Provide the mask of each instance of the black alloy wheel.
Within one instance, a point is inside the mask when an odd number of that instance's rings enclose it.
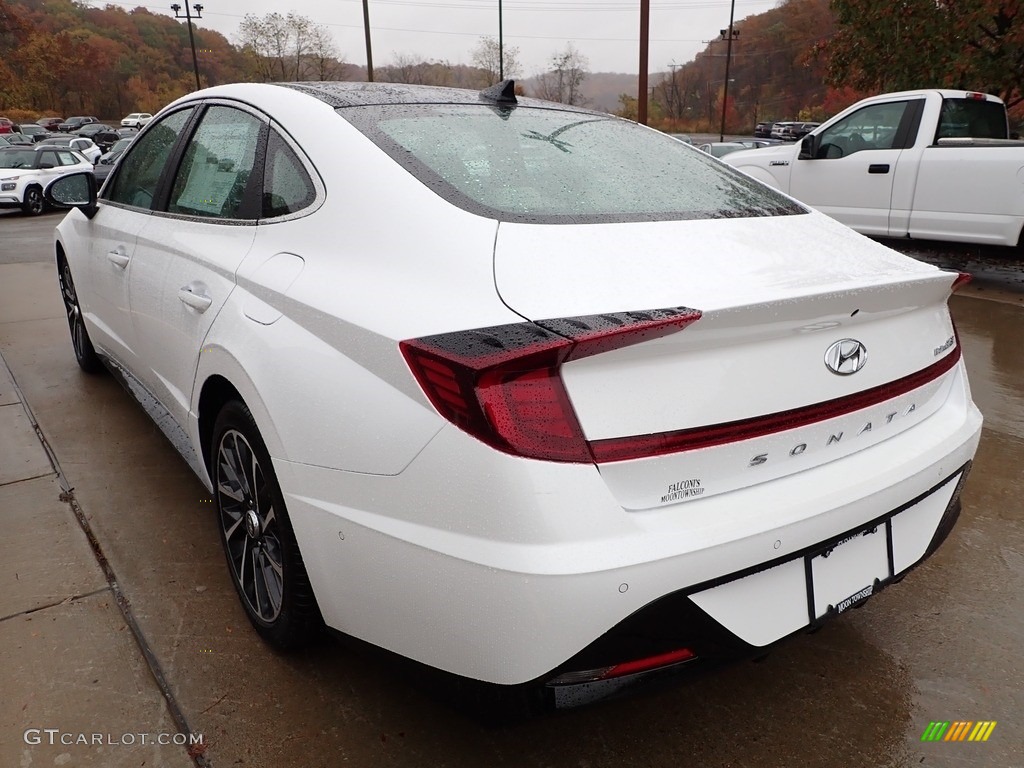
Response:
[[[219,531],[234,585],[250,621],[261,636],[271,644],[284,650],[304,646],[317,635],[322,622],[268,453],[247,407],[239,401],[231,401],[221,410],[214,427],[211,456],[214,495],[219,519]]]
[[[69,266],[65,257],[60,255],[57,261],[59,283],[76,359],[81,369],[88,373],[99,373],[103,371],[104,367],[92,344],[83,320],[80,306]]]
[[[42,191],[38,186],[31,186],[26,190],[22,208],[24,215],[33,216],[41,215],[45,209],[45,202]]]

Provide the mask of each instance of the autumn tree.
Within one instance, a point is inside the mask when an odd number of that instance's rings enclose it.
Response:
[[[887,91],[927,87],[944,87],[991,92],[1000,96],[1010,105],[1024,101],[1024,11],[1018,0],[849,0],[831,0],[837,26],[836,36],[821,47],[828,62],[828,80],[835,86],[845,85],[864,90]]]
[[[563,51],[552,54],[549,70],[536,77],[535,95],[543,99],[574,105],[583,105],[585,101],[580,89],[588,73],[589,60],[577,49],[573,43],[569,41]]]

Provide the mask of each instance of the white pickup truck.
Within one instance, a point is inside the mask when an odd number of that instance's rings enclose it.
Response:
[[[1009,139],[1006,110],[1002,101],[991,95],[949,90],[922,90],[886,94],[862,100],[823,124],[797,143],[727,154],[722,160],[867,235],[967,242],[1024,247],[1024,142]]]

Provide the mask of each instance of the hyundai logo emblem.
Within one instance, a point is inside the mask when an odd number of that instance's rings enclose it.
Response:
[[[852,375],[863,368],[867,360],[867,349],[862,343],[856,340],[847,338],[837,341],[828,347],[825,353],[824,360],[826,366],[832,373],[842,376]]]

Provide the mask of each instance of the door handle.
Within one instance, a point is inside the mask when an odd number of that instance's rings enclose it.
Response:
[[[178,298],[185,304],[201,313],[208,309],[212,303],[213,299],[204,293],[194,292],[203,288],[194,288],[191,284],[180,289],[178,293]]]
[[[868,170],[868,174],[885,174],[889,173],[890,169],[890,164],[870,164]]]
[[[107,253],[107,258],[116,266],[121,269],[125,269],[130,261],[130,257],[119,250],[112,250]]]

